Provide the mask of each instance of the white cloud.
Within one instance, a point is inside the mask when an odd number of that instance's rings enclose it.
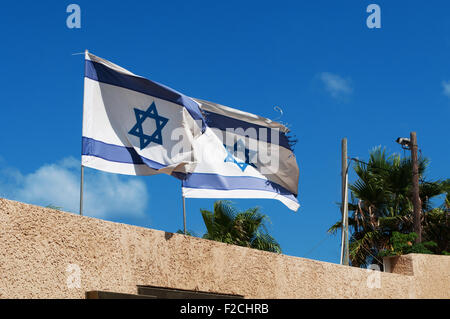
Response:
[[[327,72],[323,72],[319,74],[319,76],[325,87],[325,90],[334,98],[338,98],[352,93],[353,89],[350,84],[350,80],[342,78],[341,76],[331,73]]]
[[[9,198],[19,201],[44,206],[51,205],[59,207],[63,210],[76,213],[79,211],[80,171],[80,162],[70,156],[57,163],[44,165],[32,173],[23,175],[19,170],[12,168],[0,170],[0,176],[2,183],[0,187],[0,195]],[[116,216],[144,217],[148,201],[146,185],[142,181],[129,177],[121,176],[85,169],[84,184],[84,215],[101,218]]]
[[[450,98],[450,81],[444,81],[442,82],[443,90],[443,94]]]

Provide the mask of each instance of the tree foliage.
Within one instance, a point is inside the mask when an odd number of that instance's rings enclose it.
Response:
[[[405,158],[395,154],[388,156],[384,148],[378,147],[371,151],[368,163],[358,162],[352,167],[359,178],[349,187],[351,194],[351,200],[349,204],[349,226],[351,230],[351,236],[349,241],[350,259],[353,266],[366,266],[370,263],[382,264],[379,257],[388,251],[392,251],[394,231],[400,234],[409,234],[413,232],[412,176],[412,163],[409,157]],[[422,235],[423,241],[431,241],[437,244],[429,247],[430,251],[436,254],[442,254],[447,251],[450,240],[450,232],[448,214],[450,181],[424,181],[425,174],[429,161],[425,158],[419,157],[420,195],[422,206]],[[433,208],[433,198],[443,194],[447,195],[443,206]],[[328,231],[333,233],[340,229],[342,222],[337,222]]]
[[[217,201],[214,205],[214,209],[212,212],[207,210],[201,210],[202,217],[207,230],[203,238],[231,244],[263,250],[272,252],[281,253],[281,248],[277,241],[268,233],[267,227],[268,217],[260,212],[258,207],[252,208],[241,212],[236,210],[229,201]]]
[[[432,248],[436,247],[438,245],[432,241],[419,243],[415,243],[415,241],[418,236],[416,233],[412,232],[413,233],[404,234],[394,231],[389,241],[389,249],[384,250],[379,253],[379,257],[392,256],[396,256],[403,255],[411,253],[433,254]]]

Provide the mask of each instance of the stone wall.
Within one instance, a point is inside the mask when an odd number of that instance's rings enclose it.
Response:
[[[0,298],[84,298],[87,290],[100,290],[136,294],[138,284],[210,292],[242,295],[248,298],[450,298],[450,256],[409,255],[398,257],[391,274],[255,250],[182,235],[105,221],[12,201],[0,198]],[[78,271],[80,280],[76,280]]]

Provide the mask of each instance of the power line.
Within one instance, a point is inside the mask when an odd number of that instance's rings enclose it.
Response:
[[[304,255],[305,257],[312,253],[315,249],[316,249],[324,242],[328,239],[329,239],[330,235],[331,234],[326,234],[328,235],[312,248]]]
[[[370,163],[367,163],[358,159],[359,158],[353,158],[353,157],[348,160],[350,161],[354,160],[353,161],[361,163],[366,165],[369,166],[380,169],[392,172],[392,169],[382,168],[383,167],[378,167]]]
[[[393,172],[395,170],[376,166],[371,163],[368,163],[360,160],[356,158],[350,158],[349,161],[353,161],[361,163],[374,168],[384,170],[389,172]],[[424,184],[435,184],[432,182],[428,182],[421,179],[420,182]],[[347,169],[347,171],[349,167],[348,165]]]
[[[380,263],[383,264],[383,262],[381,261],[375,256],[371,253],[371,251],[366,248],[362,245],[359,246],[362,247],[365,251],[369,253],[369,255],[370,255],[376,260]],[[352,238],[354,238],[354,235],[352,235]]]
[[[309,255],[319,247],[328,239],[330,238],[331,234],[327,234],[327,236],[319,242],[305,254],[304,253],[304,257],[306,257]],[[372,252],[362,245],[360,247],[362,248],[371,256],[381,264],[383,264],[383,262],[374,255],[371,253]],[[354,238],[354,234],[350,237]]]

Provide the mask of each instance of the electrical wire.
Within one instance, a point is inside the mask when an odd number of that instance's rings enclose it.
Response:
[[[370,255],[381,264],[383,264],[383,262],[381,261],[375,256],[370,252],[372,251],[370,251],[362,245],[359,247],[362,247],[365,251],[369,253],[369,255]],[[350,236],[353,238],[354,238],[354,235]]]
[[[356,158],[352,158],[354,157],[348,159],[350,163],[353,159],[353,161],[364,164],[371,167],[387,171],[391,172],[394,170],[385,168],[375,166],[375,165],[367,163]],[[368,253],[376,260],[380,263],[382,264],[382,261],[381,261],[368,250],[368,249],[361,245],[362,248]],[[421,180],[421,183],[428,184],[434,184],[423,180]],[[349,166],[348,164],[346,173],[348,173],[348,168],[349,170],[350,164]],[[354,237],[354,235],[353,235],[350,237]],[[421,154],[421,151],[420,152]]]
[[[354,157],[350,158],[349,159],[350,163],[353,159],[353,161],[361,163],[374,168],[384,170],[389,172],[393,172],[393,170],[391,169],[384,168],[373,165],[374,164],[367,163],[356,158],[352,158]],[[432,182],[428,182],[421,179],[420,182],[424,184],[435,184]],[[348,168],[349,170],[350,165],[347,166],[347,172],[345,173],[348,173]]]
[[[312,248],[304,255],[305,257],[309,255],[316,249],[324,242],[328,239],[330,238],[330,234],[326,234],[328,235]]]

